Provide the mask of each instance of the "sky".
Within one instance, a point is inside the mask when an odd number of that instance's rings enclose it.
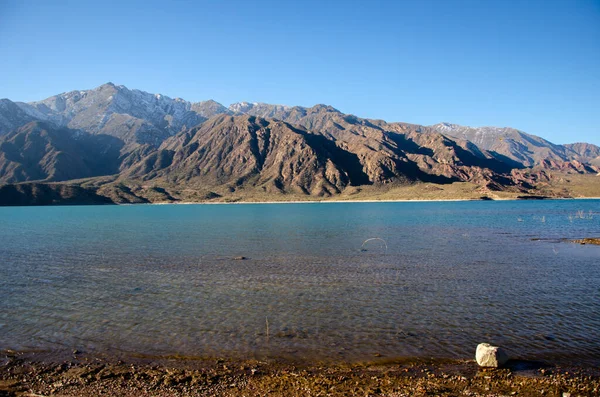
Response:
[[[224,0],[170,1],[0,0],[0,97],[18,101],[39,100],[65,91],[91,89],[109,81],[135,89],[196,101],[213,99],[225,105],[242,101],[307,106],[322,103],[362,117],[429,125],[444,121],[469,126],[510,126],[545,138],[555,143],[588,142],[600,145],[600,0],[528,1],[499,0],[345,1],[250,1]]]

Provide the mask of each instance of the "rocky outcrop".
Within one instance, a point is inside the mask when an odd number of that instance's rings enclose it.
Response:
[[[590,164],[583,163],[577,160],[567,161],[559,161],[549,160],[545,159],[539,164],[539,168],[544,169],[561,171],[567,173],[574,173],[585,174],[596,173],[600,172],[600,168]]]

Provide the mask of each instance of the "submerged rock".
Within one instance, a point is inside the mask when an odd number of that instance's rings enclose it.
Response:
[[[476,360],[479,366],[484,367],[492,367],[497,368],[503,366],[507,362],[509,358],[507,354],[504,350],[499,347],[491,345],[487,343],[482,343],[477,346],[476,355]]]

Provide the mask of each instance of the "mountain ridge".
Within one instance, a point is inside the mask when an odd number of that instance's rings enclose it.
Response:
[[[600,172],[600,147],[585,143],[556,145],[539,137],[511,128],[481,127],[473,128],[443,122],[432,126],[361,118],[322,104],[309,107],[240,102],[232,104],[227,108],[213,100],[192,102],[106,83],[92,90],[72,91],[29,103],[0,100],[0,184],[64,182],[93,178],[112,199],[128,202],[145,202],[159,199],[174,200],[179,188],[192,186],[201,193],[198,197],[224,197],[246,189],[264,194],[332,197],[369,186],[376,190],[388,185],[406,186],[417,183],[449,184],[468,183],[479,187],[481,193],[508,191],[521,194],[534,191],[540,182],[549,183],[549,172],[592,174]],[[136,196],[134,186],[140,191],[149,197]],[[169,193],[161,186],[169,186],[174,189]]]
[[[158,145],[165,139],[178,133],[184,128],[191,128],[216,114],[246,114],[280,119],[284,121],[294,123],[309,111],[323,111],[343,113],[329,105],[318,104],[311,107],[278,105],[256,102],[235,102],[226,107],[213,99],[197,102],[192,102],[159,94],[154,94],[109,82],[92,89],[84,90],[75,90],[55,95],[42,100],[29,102],[13,102],[6,98],[0,100],[0,136],[33,120],[50,121],[62,126],[94,133],[100,132],[105,133],[115,128],[115,124],[127,124],[134,131],[129,133],[122,131],[117,133],[126,137],[127,143],[147,143]],[[529,156],[515,155],[516,146],[523,145],[526,140],[530,145],[524,145],[527,150],[531,150],[531,144],[551,147],[544,155],[549,156],[554,160],[582,159],[582,154],[570,149],[571,144],[557,145],[537,136],[509,127],[472,127],[443,122],[429,126],[419,126],[425,129],[429,128],[452,137],[466,139],[487,150],[496,150],[500,154],[521,162],[526,166],[531,166],[539,163],[542,159]],[[514,142],[514,146],[498,144],[505,140]],[[19,118],[28,119],[20,122],[13,120]],[[94,97],[93,101],[85,100],[90,97]],[[12,116],[12,123],[6,116]],[[13,110],[16,105],[20,112]],[[518,139],[514,139],[514,135],[520,135]],[[483,138],[486,134],[489,140]]]

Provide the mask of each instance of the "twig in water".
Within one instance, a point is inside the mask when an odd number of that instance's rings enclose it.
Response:
[[[378,237],[376,238],[370,238],[364,241],[362,245],[361,246],[361,251],[365,251],[364,246],[367,242],[375,240],[379,240],[382,241],[385,247],[386,252],[388,248],[387,245],[387,243],[382,238],[378,238]]]
[[[268,317],[265,317],[266,321],[266,333],[267,343],[269,339],[269,326]]]

